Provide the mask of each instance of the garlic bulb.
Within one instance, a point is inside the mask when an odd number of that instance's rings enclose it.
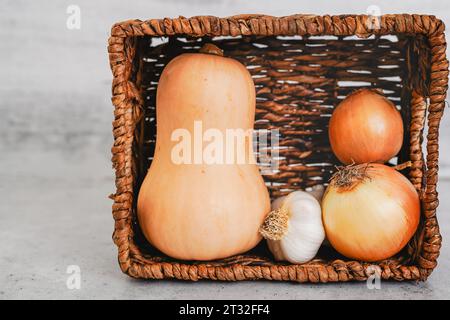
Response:
[[[295,191],[284,197],[276,199],[272,204],[272,210],[269,214],[261,227],[260,232],[267,241],[269,249],[277,261],[286,260],[292,263],[304,263],[314,258],[321,245],[325,238],[325,233],[322,221],[321,207],[317,198],[321,198],[323,191],[323,187],[316,188],[310,193],[303,191]]]

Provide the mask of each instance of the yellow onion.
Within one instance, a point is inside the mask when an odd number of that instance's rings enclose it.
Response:
[[[322,200],[322,216],[327,239],[338,252],[349,258],[371,262],[386,259],[398,253],[408,242],[414,234],[418,226],[420,214],[420,203],[418,194],[409,180],[393,168],[380,164],[361,164],[342,168],[333,176]]]
[[[403,124],[401,116],[399,112],[391,101],[373,90],[365,89],[361,89],[351,94],[337,106],[332,115],[329,125],[329,138],[332,149],[337,158],[344,164],[350,164],[354,163],[358,164],[371,162],[384,163],[388,161],[398,153],[402,145],[403,133]]]

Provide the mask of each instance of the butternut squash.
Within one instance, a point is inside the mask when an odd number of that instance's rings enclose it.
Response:
[[[191,159],[192,163],[174,161],[174,149],[181,141],[173,139],[174,133],[181,129],[193,136],[192,141],[199,141],[198,132],[195,132],[195,123],[201,123],[203,131],[210,129],[226,138],[228,129],[249,131],[253,130],[255,111],[255,88],[251,76],[245,67],[236,60],[221,56],[221,50],[212,45],[207,45],[198,53],[182,54],[171,61],[162,72],[157,90],[157,138],[154,158],[141,187],[138,199],[138,220],[144,235],[150,243],[164,253],[174,258],[186,260],[210,260],[223,258],[242,253],[254,247],[261,239],[258,230],[270,208],[270,201],[267,189],[254,161],[251,135],[246,137],[244,152],[245,162],[234,161],[230,163],[217,161],[213,163],[197,158],[195,152],[183,149],[183,156]],[[242,152],[235,143],[234,148],[223,148],[223,158],[230,156],[230,152]]]

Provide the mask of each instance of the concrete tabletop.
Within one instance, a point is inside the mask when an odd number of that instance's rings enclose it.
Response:
[[[117,261],[117,248],[112,242],[113,220],[111,214],[111,201],[106,196],[115,191],[110,159],[112,108],[110,97],[111,75],[108,64],[106,47],[110,26],[115,22],[132,18],[155,18],[167,16],[210,14],[221,16],[242,13],[264,13],[276,15],[286,15],[294,13],[365,13],[369,5],[377,4],[383,13],[432,13],[447,21],[450,15],[447,1],[411,1],[401,4],[390,1],[359,1],[358,4],[326,1],[274,1],[261,4],[262,1],[180,0],[137,1],[133,4],[120,1],[70,1],[3,1],[0,5],[0,56],[1,65],[0,94],[0,299],[103,299],[208,299],[212,298],[233,299],[441,299],[450,299],[450,253],[447,240],[450,236],[450,116],[446,114],[441,125],[439,190],[441,203],[437,213],[444,241],[438,267],[426,282],[381,282],[381,289],[369,289],[365,282],[318,285],[262,281],[252,281],[231,283],[206,281],[196,282],[134,280],[121,273]],[[76,4],[81,9],[81,30],[71,30],[66,27],[68,5]],[[80,272],[81,285],[79,289],[70,289],[66,284],[74,268]]]

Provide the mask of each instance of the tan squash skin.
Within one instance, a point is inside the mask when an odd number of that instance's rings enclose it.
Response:
[[[157,92],[157,136],[155,156],[141,188],[138,200],[138,217],[141,228],[149,242],[164,253],[174,258],[186,260],[210,260],[223,258],[248,251],[261,240],[258,230],[270,208],[270,198],[256,164],[176,164],[171,161],[171,151],[178,141],[171,141],[171,135],[174,129],[183,128],[189,130],[193,138],[194,121],[201,120],[203,124],[203,132],[209,128],[216,128],[225,134],[225,129],[241,128],[245,130],[253,128],[255,111],[255,88],[250,75],[243,65],[234,60],[210,54],[195,53],[179,55],[167,65],[161,76]]]

